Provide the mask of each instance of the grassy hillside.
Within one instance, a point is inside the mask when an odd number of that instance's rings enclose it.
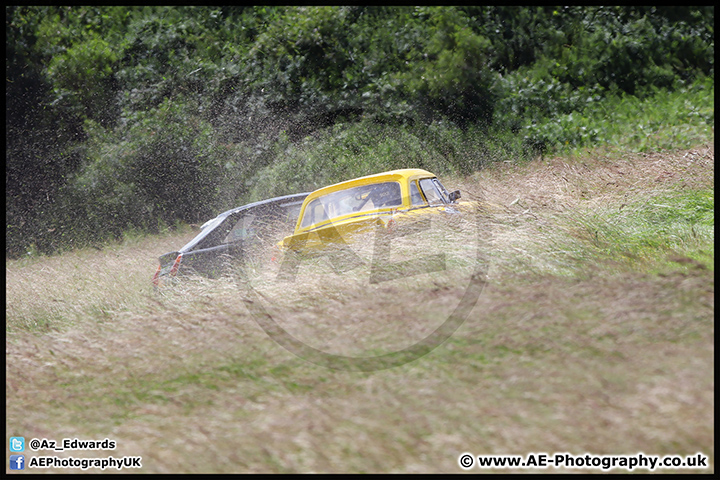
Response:
[[[127,237],[121,243],[54,256],[6,260],[6,437],[114,439],[118,446],[113,452],[42,452],[63,457],[142,456],[143,472],[461,472],[457,457],[464,452],[487,455],[568,452],[575,454],[707,455],[714,472],[714,147],[711,143],[685,151],[631,154],[613,150],[591,152],[581,157],[539,160],[521,165],[503,161],[465,178],[442,178],[447,187],[462,189],[463,197],[493,204],[492,210],[436,226],[452,233],[425,243],[407,238],[406,248],[426,244],[447,254],[443,270],[370,285],[365,267],[338,273],[321,260],[302,264],[295,282],[279,283],[272,274],[279,266],[259,257],[246,266],[255,295],[238,278],[191,279],[155,294],[149,284],[159,255],[181,246],[195,234],[190,230],[153,237]],[[421,357],[396,367],[365,370],[329,368],[316,358],[302,358],[281,347],[263,329],[257,301],[288,331],[308,345],[334,355],[371,356],[399,350],[427,336],[462,304],[475,258],[483,262],[484,288],[453,336]],[[398,244],[393,262],[409,251]],[[353,250],[362,257],[369,245],[358,245]]]

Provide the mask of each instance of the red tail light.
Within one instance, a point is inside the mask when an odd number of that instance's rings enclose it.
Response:
[[[179,269],[182,259],[182,254],[179,254],[175,260],[168,274],[170,277],[174,277],[177,273]],[[154,287],[160,287],[161,275],[163,271],[163,267],[162,262],[156,272],[151,282],[156,286]]]
[[[180,254],[176,259],[169,273],[170,276],[175,276],[177,273],[181,263],[182,259],[182,254]]]
[[[162,269],[162,267],[163,266],[159,265],[157,270],[152,279],[152,282],[156,287],[159,286],[159,275]]]

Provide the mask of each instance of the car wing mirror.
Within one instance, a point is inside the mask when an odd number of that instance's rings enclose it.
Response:
[[[457,191],[454,191],[449,194],[449,198],[450,202],[454,202],[459,199],[461,198],[461,194],[460,190],[455,190]]]

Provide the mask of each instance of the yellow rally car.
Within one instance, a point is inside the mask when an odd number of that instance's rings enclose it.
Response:
[[[470,202],[458,202],[460,191],[448,192],[433,173],[420,169],[400,169],[358,178],[322,188],[310,193],[303,202],[295,229],[293,234],[284,238],[278,246],[297,251],[307,251],[322,248],[330,243],[340,241],[349,243],[353,234],[379,227],[391,227],[395,221],[400,221],[424,214],[441,212],[456,213],[469,207]]]

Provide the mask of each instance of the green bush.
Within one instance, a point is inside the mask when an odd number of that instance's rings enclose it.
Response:
[[[44,253],[87,237],[117,236],[125,228],[156,230],[157,226],[198,219],[250,199],[314,188],[322,184],[401,165],[467,174],[496,159],[518,159],[612,142],[638,150],[684,147],[714,136],[714,7],[590,6],[557,7],[487,6],[455,7],[336,6],[246,7],[9,6],[6,10],[7,253],[18,256],[31,244]]]

